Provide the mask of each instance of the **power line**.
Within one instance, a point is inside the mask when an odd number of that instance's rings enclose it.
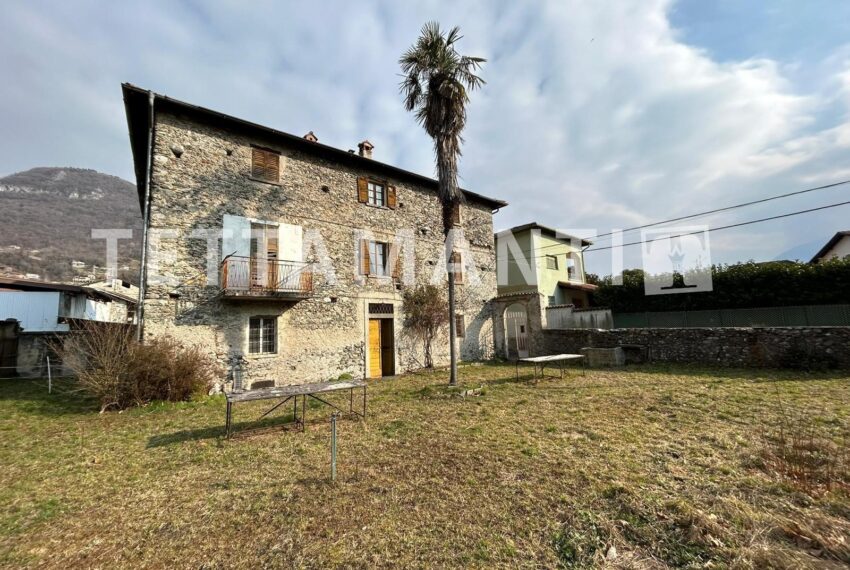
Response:
[[[827,209],[850,204],[850,200],[839,203],[812,208],[769,217],[712,228],[670,236],[663,236],[643,241],[638,241],[596,248],[587,249],[585,252],[608,250],[617,247],[624,247],[651,242],[662,239],[671,239],[675,238],[701,234],[705,232],[710,232],[744,226],[774,220]]]
[[[839,182],[792,192],[734,205],[698,213],[646,224],[625,229],[620,231],[623,233],[655,226],[668,223],[690,219],[702,216],[731,210],[752,205],[763,203],[774,200],[836,187],[850,183],[850,179]],[[612,235],[617,232],[610,232],[594,236],[596,239]]]
[[[618,233],[623,234],[636,230],[708,215],[775,200],[788,197],[841,186],[850,183],[850,179],[837,182],[764,198],[752,201],[707,211],[674,218],[650,223],[621,230],[617,232],[614,231],[594,236],[588,239],[596,239],[614,235]],[[520,252],[527,254],[553,247],[563,247],[563,244],[549,244],[551,245],[542,246],[531,251],[523,250]],[[584,250],[587,251],[600,251],[606,249],[611,249],[619,246],[606,246]],[[841,203],[827,207],[835,207],[846,203]],[[762,221],[765,221],[778,218],[766,218]],[[818,210],[817,209],[807,210],[799,213]],[[624,247],[632,244],[623,244]],[[787,215],[779,216],[780,217],[787,217]],[[747,223],[757,223],[757,221]],[[733,225],[727,227],[737,227]]]

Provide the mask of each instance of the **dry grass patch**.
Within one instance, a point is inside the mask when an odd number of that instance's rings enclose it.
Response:
[[[460,390],[447,389],[445,372],[414,374],[369,384],[369,420],[339,422],[339,481],[329,484],[329,408],[310,408],[306,433],[272,429],[223,440],[224,401],[219,396],[182,404],[155,404],[121,413],[97,414],[97,405],[72,395],[48,396],[39,382],[19,381],[0,384],[0,460],[6,473],[0,495],[0,561],[8,566],[81,567],[101,566],[132,567],[595,567],[662,568],[685,567],[841,567],[846,563],[850,518],[846,489],[837,485],[809,494],[766,465],[759,430],[778,419],[777,396],[788,411],[818,417],[819,434],[840,446],[832,436],[850,428],[850,389],[847,378],[836,374],[649,367],[607,371],[531,384],[513,381],[514,368],[507,365],[463,366]],[[259,415],[263,402],[237,408],[237,423]],[[480,388],[478,395],[460,396],[461,391]],[[285,417],[265,425],[275,429]]]

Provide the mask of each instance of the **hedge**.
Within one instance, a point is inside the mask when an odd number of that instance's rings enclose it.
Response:
[[[781,306],[833,304],[850,304],[850,259],[826,261],[814,264],[785,261],[755,263],[751,261],[729,265],[712,265],[713,290],[709,292],[683,293],[645,296],[642,270],[624,270],[622,285],[614,285],[610,276],[595,281],[600,286],[593,296],[593,305],[608,307],[615,312],[628,312],[746,308]]]

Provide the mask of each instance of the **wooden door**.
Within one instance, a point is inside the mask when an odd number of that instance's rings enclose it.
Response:
[[[7,377],[16,376],[16,372],[18,345],[17,322],[0,322],[0,378]]]
[[[382,375],[382,350],[381,327],[381,319],[369,319],[369,337],[368,341],[369,351],[368,350],[369,358],[370,377],[379,379]]]

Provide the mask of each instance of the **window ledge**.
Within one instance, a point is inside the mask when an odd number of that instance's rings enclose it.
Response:
[[[247,359],[255,360],[259,360],[273,358],[280,356],[278,353],[249,353],[245,355]]]
[[[277,187],[282,187],[282,184],[279,182],[273,182],[254,177],[248,174],[247,178],[252,181]]]

